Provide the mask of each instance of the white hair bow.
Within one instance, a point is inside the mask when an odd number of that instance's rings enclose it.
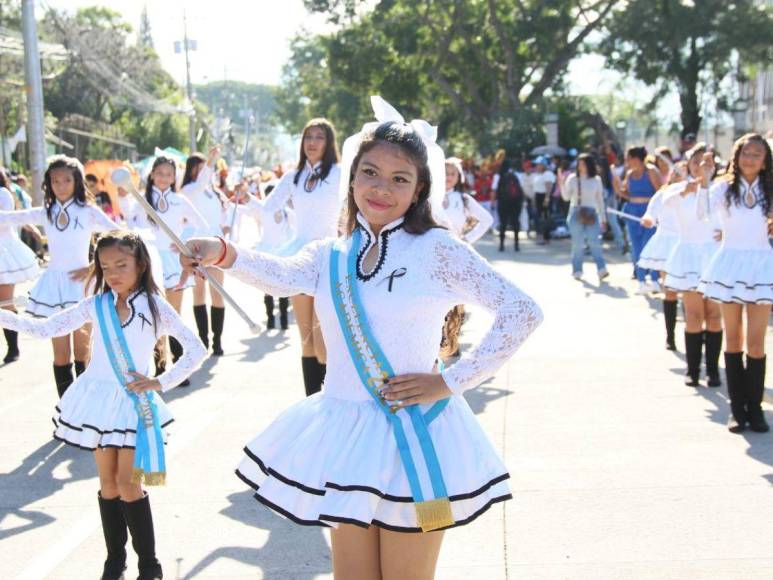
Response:
[[[409,123],[420,137],[427,148],[429,169],[432,183],[429,198],[435,220],[441,223],[446,223],[445,214],[442,205],[445,194],[445,159],[444,152],[436,142],[437,136],[437,127],[431,125],[426,121],[417,118]],[[380,96],[370,96],[371,104],[376,121],[364,124],[360,132],[347,138],[342,148],[341,175],[339,195],[343,202],[348,195],[351,175],[352,164],[359,150],[362,139],[382,124],[386,122],[406,123],[402,115]]]

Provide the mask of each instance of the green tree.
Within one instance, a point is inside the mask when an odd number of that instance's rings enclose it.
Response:
[[[580,50],[589,34],[598,27],[618,0],[382,0],[376,2],[357,0],[306,0],[308,9],[326,13],[338,24],[334,33],[315,37],[304,35],[295,42],[280,99],[280,110],[289,127],[297,127],[313,108],[329,116],[347,132],[369,118],[368,94],[379,93],[410,117],[420,115],[439,124],[444,140],[487,152],[504,145],[521,149],[543,138],[539,127],[543,113],[543,98],[561,87],[567,64]]]
[[[744,62],[770,62],[772,55],[770,34],[773,29],[773,10],[764,3],[753,0],[698,0],[691,2],[680,0],[628,0],[605,22],[605,36],[599,45],[600,51],[606,56],[608,64],[622,72],[632,74],[644,83],[659,88],[656,98],[665,95],[672,86],[678,90],[681,108],[682,133],[698,133],[702,119],[700,114],[701,106],[699,96],[702,88],[713,94],[718,94],[720,82],[730,73],[735,54]]]

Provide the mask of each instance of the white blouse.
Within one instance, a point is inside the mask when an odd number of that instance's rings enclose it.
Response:
[[[464,240],[472,244],[481,238],[493,225],[493,216],[471,196],[465,193],[456,191],[451,191],[446,193],[443,205],[445,216],[453,230]],[[463,234],[465,224],[468,217],[474,218],[477,222],[469,232]]]
[[[29,224],[43,226],[47,235],[50,258],[48,268],[57,271],[71,271],[89,266],[89,249],[92,233],[118,229],[118,225],[94,205],[79,205],[72,199],[63,205],[57,199],[52,208],[52,221],[49,221],[45,208],[41,207],[26,210],[0,211],[0,225],[20,226]]]
[[[227,225],[225,206],[221,202],[217,193],[213,191],[211,182],[213,174],[212,168],[208,164],[203,164],[195,180],[181,187],[181,191],[190,201],[206,222],[206,227],[196,234],[206,236],[221,236],[223,232],[223,227]]]
[[[699,203],[700,197],[698,191],[684,196],[682,195],[689,182],[684,180],[669,187],[664,195],[664,205],[672,207],[676,215],[680,242],[695,244],[703,244],[715,241],[715,235],[720,226],[716,221],[701,219],[699,213]]]
[[[363,234],[358,254],[356,283],[374,335],[396,373],[431,373],[438,356],[444,319],[449,310],[457,304],[479,304],[494,314],[493,324],[479,345],[442,373],[446,383],[455,394],[479,385],[502,366],[542,321],[542,313],[537,304],[497,271],[466,243],[460,241],[448,230],[436,228],[421,235],[408,234],[403,228],[402,218],[384,227],[378,236],[374,235],[363,218],[357,215]],[[370,396],[361,385],[337,318],[330,288],[329,260],[333,239],[310,243],[292,258],[282,258],[240,248],[231,270],[236,277],[275,296],[289,296],[301,293],[313,296],[328,354],[324,396],[359,401],[370,400]],[[378,244],[378,262],[371,271],[362,270],[363,259],[374,244]]]
[[[260,225],[260,240],[258,244],[258,250],[265,252],[274,252],[291,239],[295,233],[293,225],[294,219],[293,210],[287,207],[271,212],[266,209],[266,200],[259,199],[248,193],[248,202],[240,206],[246,214],[253,218]]]
[[[183,347],[183,355],[173,366],[157,377],[163,391],[167,391],[181,382],[196,370],[208,353],[197,335],[185,325],[174,309],[159,294],[153,297],[160,313],[155,325],[149,307],[147,293],[136,292],[126,300],[129,307],[129,317],[121,324],[133,360],[139,373],[148,376],[154,347],[158,338],[165,335],[175,337]],[[47,318],[33,318],[13,314],[5,310],[0,310],[0,326],[41,338],[65,336],[87,323],[92,323],[91,360],[81,379],[94,379],[102,381],[115,381],[116,377],[105,349],[96,312],[96,297],[92,296],[71,307],[56,313]]]
[[[673,186],[659,189],[648,203],[644,217],[650,217],[657,225],[657,232],[663,235],[679,236],[679,226],[676,207],[670,204],[663,204],[664,196]]]
[[[604,220],[605,212],[604,193],[603,182],[599,176],[589,177],[578,179],[577,175],[573,173],[568,176],[561,190],[561,196],[564,200],[570,202],[570,208],[580,206],[595,209],[598,215]]]
[[[701,213],[707,202],[711,218],[717,219],[722,230],[722,246],[737,249],[749,249],[773,251],[768,236],[767,217],[762,209],[763,192],[758,178],[751,185],[741,177],[740,198],[740,204],[727,205],[725,195],[730,184],[726,180],[719,181],[712,185],[708,192],[703,188],[700,193],[704,203],[699,205],[699,217],[703,217]],[[773,207],[768,209],[773,212]]]
[[[340,168],[334,164],[325,180],[318,180],[311,192],[306,190],[312,173],[320,168],[321,162],[312,166],[307,162],[306,166],[301,170],[297,185],[293,183],[297,171],[286,172],[265,202],[266,210],[271,213],[279,211],[291,200],[296,218],[296,238],[306,242],[324,238],[337,236],[338,223],[341,209],[339,194]]]
[[[177,236],[182,238],[187,225],[193,236],[197,232],[206,230],[208,226],[207,222],[187,197],[168,189],[162,192],[157,188],[152,188],[153,205],[159,216],[171,229]],[[144,212],[140,212],[138,220],[138,226],[152,229],[155,235],[157,247],[160,251],[170,251],[173,243],[167,234],[150,220]]]

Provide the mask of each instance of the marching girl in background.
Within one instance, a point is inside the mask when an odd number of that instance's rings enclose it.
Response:
[[[664,284],[671,292],[682,292],[685,318],[685,353],[687,364],[684,383],[689,386],[699,386],[701,360],[705,343],[707,384],[711,387],[721,386],[718,363],[723,339],[721,313],[718,304],[707,299],[698,289],[701,275],[718,247],[717,236],[718,224],[700,219],[698,213],[698,186],[704,169],[702,165],[707,146],[701,142],[686,153],[688,164],[688,179],[669,187],[664,194],[663,206],[672,207],[677,219],[679,240],[672,250],[663,268],[666,273]]]
[[[183,237],[183,231],[190,227],[195,231],[206,231],[208,224],[186,196],[176,193],[176,165],[173,158],[161,155],[156,157],[146,183],[145,197],[161,218],[179,237]],[[179,287],[182,270],[171,239],[145,215],[140,214],[139,226],[151,229],[155,238],[156,247],[161,258],[166,300],[179,314],[185,286]],[[177,362],[182,355],[182,347],[175,337],[171,336],[169,342],[173,362]],[[165,349],[159,348],[157,352],[157,372],[162,373],[165,367]],[[181,386],[188,386],[187,378]]]
[[[197,260],[182,259],[184,263],[218,264],[246,282],[277,295],[313,294],[329,353],[329,368],[324,391],[295,404],[244,449],[247,455],[237,469],[238,476],[256,490],[256,499],[299,524],[332,527],[332,558],[335,578],[433,578],[444,529],[471,522],[493,504],[510,498],[505,468],[461,394],[497,372],[542,320],[538,306],[470,247],[434,221],[432,207],[442,204],[444,192],[444,156],[435,142],[436,129],[423,121],[404,123],[398,113],[378,98],[373,99],[380,123],[369,123],[345,144],[341,192],[346,194],[347,215],[344,238],[314,242],[290,259],[234,247],[214,238],[191,240],[187,243]],[[433,372],[444,318],[450,307],[460,303],[477,303],[494,314],[494,322],[480,344],[441,373]]]
[[[38,276],[40,272],[35,254],[27,245],[22,242],[15,228],[9,225],[0,225],[0,302],[7,304],[3,308],[15,312],[13,302],[15,285],[33,279]],[[10,211],[16,209],[16,200],[10,190],[10,181],[4,169],[0,168],[0,211]],[[3,331],[7,346],[7,351],[3,360],[5,364],[18,360],[19,356],[18,339],[18,332],[4,327]]]
[[[0,211],[0,226],[41,225],[45,227],[50,255],[50,261],[47,268],[30,291],[27,312],[37,317],[48,317],[79,302],[85,296],[85,280],[89,271],[89,249],[92,233],[114,229],[116,224],[87,199],[82,166],[78,160],[60,155],[50,158],[43,182],[44,207],[13,211]],[[89,355],[89,327],[73,329],[72,335],[58,336],[52,339],[54,355],[53,370],[58,393],[61,397],[73,381],[73,354],[75,362],[75,376],[81,375],[85,370]]]
[[[649,201],[662,184],[662,178],[656,167],[646,164],[647,151],[645,147],[631,147],[626,151],[625,158],[626,172],[620,196],[626,200],[622,210],[637,217],[642,217],[646,211]],[[658,282],[659,272],[644,268],[638,265],[642,250],[654,233],[651,228],[646,228],[637,221],[626,219],[626,223],[631,247],[631,255],[634,266],[635,275],[639,283],[637,294],[644,294],[660,290]],[[648,273],[652,281],[649,285],[645,282]]]
[[[667,260],[679,240],[679,228],[676,204],[663,204],[664,195],[670,188],[661,188],[651,199],[642,220],[642,225],[647,228],[657,228],[655,233],[647,243],[641,253],[638,266],[642,268],[663,272]],[[666,330],[666,348],[673,351],[677,349],[675,342],[675,329],[677,317],[678,292],[665,287],[662,305]]]
[[[731,415],[728,425],[730,432],[743,432],[748,424],[753,431],[765,432],[769,430],[761,405],[763,399],[766,361],[765,336],[773,302],[773,251],[769,239],[773,234],[773,159],[770,146],[760,134],[746,134],[735,143],[731,163],[725,176],[707,192],[709,216],[718,218],[722,231],[721,245],[702,274],[699,290],[707,298],[720,302],[726,337],[725,365]],[[707,156],[701,184],[704,189],[710,185],[709,177],[713,172],[713,159]],[[745,366],[743,359],[744,349],[747,353]],[[745,310],[746,324],[742,321]]]
[[[338,195],[340,172],[338,165],[339,156],[334,126],[327,119],[313,119],[307,123],[302,134],[299,159],[295,170],[283,175],[272,194],[266,201],[265,209],[270,215],[280,210],[291,201],[297,222],[294,238],[277,251],[280,255],[289,256],[294,255],[309,242],[337,235],[341,206]],[[327,358],[323,339],[315,313],[313,297],[301,292],[291,297],[291,301],[301,337],[302,355],[302,369],[306,394],[310,395],[320,390],[326,373]]]
[[[216,236],[227,235],[230,229],[226,219],[225,202],[212,186],[214,167],[220,153],[219,146],[210,150],[208,158],[197,152],[188,157],[180,192],[185,195],[206,221],[206,226],[198,235]],[[209,322],[206,306],[206,288],[208,284],[204,278],[196,277],[193,292],[193,310],[199,336],[206,347],[209,347]],[[210,315],[211,321],[213,354],[217,356],[223,355],[221,340],[224,324],[225,305],[223,299],[217,291],[209,287],[211,303]],[[222,270],[212,268],[209,274],[222,284],[224,277]]]
[[[93,323],[93,356],[89,366],[64,395],[56,407],[54,438],[78,448],[93,451],[100,481],[98,499],[107,553],[102,578],[108,580],[121,578],[126,567],[127,527],[139,559],[139,579],[162,578],[161,566],[156,558],[153,523],[148,496],[141,488],[142,479],[148,485],[164,484],[165,475],[164,445],[172,415],[155,391],[167,391],[189,375],[199,366],[206,352],[197,338],[160,294],[151,276],[149,258],[144,244],[137,234],[116,230],[101,235],[95,249],[93,283],[94,295],[43,320],[26,318],[0,310],[0,323],[40,338],[66,335],[85,324]],[[175,366],[156,378],[147,377],[150,358],[157,339],[166,334],[175,336],[185,347],[185,353]]]
[[[243,207],[246,214],[256,220],[260,228],[260,240],[255,247],[256,251],[274,254],[294,236],[294,211],[286,206],[270,214],[266,209],[265,200],[259,199],[248,193],[248,201]],[[276,329],[276,324],[274,312],[275,306],[274,296],[265,293],[264,298],[267,320],[267,329]],[[289,299],[281,296],[278,300],[280,312],[280,327],[283,331],[288,329],[288,319]],[[276,184],[271,183],[266,186],[264,193],[267,198],[273,191]]]
[[[443,204],[445,215],[452,228],[460,238],[472,245],[483,236],[493,225],[493,216],[471,196],[462,191],[465,180],[462,164],[459,158],[453,157],[446,159],[445,170],[445,182],[446,192]],[[469,220],[476,222],[472,227],[468,228]]]

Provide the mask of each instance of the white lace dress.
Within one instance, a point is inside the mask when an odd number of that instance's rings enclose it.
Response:
[[[79,448],[89,450],[105,447],[135,448],[136,430],[138,419],[133,402],[123,386],[117,380],[105,350],[95,308],[96,298],[92,296],[83,300],[76,305],[44,319],[26,318],[0,309],[0,326],[42,338],[64,336],[87,323],[92,322],[91,361],[83,374],[77,377],[58,403],[53,420],[55,425],[54,438]],[[197,369],[207,353],[197,335],[186,326],[171,306],[158,295],[152,297],[159,309],[158,320],[154,322],[145,292],[137,292],[128,299],[130,313],[122,326],[133,360],[139,372],[147,376],[156,339],[165,335],[174,336],[183,346],[184,354],[172,367],[157,377],[165,391],[177,385]],[[167,435],[166,427],[173,421],[171,413],[157,392],[155,397],[165,440]]]
[[[47,237],[50,260],[44,272],[29,292],[29,301],[26,308],[27,312],[36,316],[46,317],[78,303],[86,294],[85,281],[75,281],[70,278],[71,271],[89,266],[89,249],[92,233],[117,229],[118,225],[99,209],[93,205],[80,205],[72,199],[63,205],[56,200],[52,208],[52,218],[50,222],[45,208],[39,207],[31,209],[12,211],[0,211],[0,225],[17,226],[29,224],[43,226]]]
[[[714,221],[700,219],[698,210],[699,196],[697,192],[681,196],[688,183],[686,181],[675,184],[664,197],[664,205],[673,207],[677,220],[679,235],[679,240],[669,255],[663,268],[666,273],[664,284],[668,288],[675,291],[697,291],[703,273],[712,257],[719,247],[719,243],[715,237],[720,225]]]
[[[11,284],[17,284],[35,278],[40,272],[35,254],[27,245],[22,242],[15,228],[9,225],[0,225],[0,285]],[[15,207],[13,195],[8,189],[0,187],[0,211],[12,211]]]
[[[657,228],[655,233],[646,244],[641,253],[638,263],[639,267],[653,270],[662,271],[668,258],[679,240],[679,227],[675,205],[663,203],[664,196],[671,188],[662,188],[651,198],[644,216],[652,218]]]
[[[363,237],[358,259],[357,286],[373,333],[397,374],[416,372],[431,373],[438,354],[445,314],[457,303],[479,304],[494,314],[493,324],[480,344],[443,372],[444,379],[454,393],[449,404],[429,426],[449,494],[455,526],[469,523],[495,503],[512,498],[506,481],[509,474],[461,394],[491,376],[506,362],[543,319],[537,304],[492,268],[490,264],[448,230],[434,229],[420,236],[404,232],[401,219],[383,228],[377,239],[362,220]],[[409,488],[390,424],[360,382],[337,319],[330,289],[329,258],[334,239],[311,243],[291,259],[240,249],[231,271],[236,277],[273,295],[286,296],[300,293],[315,296],[315,306],[328,350],[327,373],[323,391],[289,408],[244,448],[246,456],[237,468],[237,475],[256,491],[256,499],[301,525],[335,526],[342,522],[409,532],[419,531]],[[376,266],[369,272],[362,271],[362,257],[377,240],[380,254]]]
[[[723,181],[713,186],[708,193],[709,197],[708,205],[711,215],[718,218],[722,228],[723,236],[720,248],[712,258],[702,276],[699,289],[706,297],[717,301],[753,304],[773,304],[773,249],[770,244],[766,216],[762,209],[763,195],[758,179],[751,185],[741,179],[740,189],[741,203],[728,206],[725,200],[728,183]]]
[[[478,240],[493,226],[493,216],[471,196],[463,192],[455,191],[446,192],[443,204],[444,213],[452,228],[460,238],[473,245]],[[472,218],[476,223],[469,231],[465,232],[465,228],[468,218]]]
[[[325,179],[315,179],[314,177],[320,169],[320,162],[312,167],[308,162],[300,172],[297,184],[295,182],[296,171],[287,172],[264,202],[264,210],[269,214],[274,214],[291,201],[295,213],[296,225],[293,238],[277,250],[280,255],[287,256],[293,255],[309,242],[337,235],[338,222],[342,205],[339,199],[339,191],[340,169],[338,165],[333,165]]]

